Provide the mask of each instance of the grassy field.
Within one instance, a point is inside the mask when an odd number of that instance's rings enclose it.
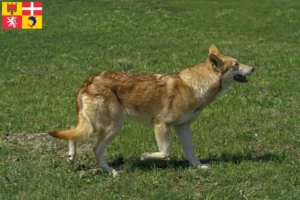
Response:
[[[300,68],[300,2],[296,0],[254,0],[250,1],[228,0],[181,1],[177,0],[152,1],[132,0],[90,0],[82,1],[52,0],[43,2],[43,29],[39,31],[0,31],[0,98],[0,200],[21,199],[122,199],[267,199],[300,199],[300,86],[299,82]],[[222,53],[236,58],[240,61],[256,67],[255,73],[250,77],[251,81],[247,84],[233,84],[224,94],[205,109],[201,116],[192,126],[192,135],[197,158],[213,167],[209,170],[202,170],[190,167],[184,159],[175,134],[172,133],[172,155],[170,161],[140,162],[139,158],[143,152],[157,150],[152,128],[130,122],[126,122],[121,132],[108,148],[106,154],[107,161],[125,171],[120,177],[114,178],[97,168],[91,147],[97,138],[93,137],[80,143],[78,149],[79,153],[77,162],[73,165],[66,163],[67,142],[54,139],[42,133],[55,129],[70,127],[76,123],[75,97],[80,85],[91,74],[105,69],[143,73],[171,73],[201,62],[207,58],[208,48],[212,43],[216,44]]]

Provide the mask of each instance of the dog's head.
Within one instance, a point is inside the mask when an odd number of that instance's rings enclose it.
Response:
[[[239,82],[244,83],[248,82],[247,76],[251,75],[254,71],[254,67],[249,66],[238,62],[236,59],[226,56],[222,55],[219,51],[216,46],[212,44],[209,49],[209,59],[208,59],[211,64],[211,66],[221,74],[222,84],[227,85],[232,82],[235,81]]]

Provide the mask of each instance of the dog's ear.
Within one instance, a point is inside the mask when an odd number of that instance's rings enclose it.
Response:
[[[209,49],[209,55],[214,54],[215,55],[219,55],[220,53],[216,46],[213,44],[212,44]]]
[[[224,64],[224,63],[219,57],[214,54],[210,54],[209,56],[209,60],[212,66],[216,68],[221,70],[223,68]]]

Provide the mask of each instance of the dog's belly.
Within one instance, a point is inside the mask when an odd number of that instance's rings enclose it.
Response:
[[[127,119],[129,119],[129,120],[144,124],[151,124],[152,122],[153,117],[147,113],[143,113],[139,112],[136,110],[132,108],[128,107],[124,108],[124,113]]]
[[[195,120],[199,115],[200,114],[200,110],[196,111],[190,111],[186,113],[185,113],[181,116],[180,117],[175,123],[176,124],[181,124],[191,121]]]

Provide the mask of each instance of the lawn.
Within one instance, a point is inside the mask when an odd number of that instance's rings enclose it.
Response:
[[[152,1],[132,0],[89,0],[83,1],[51,0],[43,1],[43,30],[0,30],[0,95],[0,199],[146,199],[271,199],[300,199],[300,86],[299,82],[300,68],[300,2],[295,0],[254,0],[250,1],[228,0],[181,1],[177,0]],[[203,170],[192,167],[185,161],[176,137],[172,132],[172,153],[170,161],[151,161],[143,162],[138,160],[143,152],[156,150],[153,128],[127,121],[118,136],[108,147],[105,155],[108,162],[124,171],[119,177],[115,178],[97,168],[92,152],[92,146],[96,139],[95,135],[79,143],[78,150],[79,154],[75,165],[69,165],[66,160],[68,146],[66,141],[58,140],[44,134],[48,131],[74,126],[76,121],[75,96],[81,84],[91,74],[106,69],[142,73],[172,73],[205,60],[208,54],[208,49],[211,44],[215,44],[223,54],[237,58],[240,62],[255,66],[256,70],[247,84],[235,83],[209,106],[192,125],[192,136],[196,155],[202,162],[211,164],[211,169]]]

